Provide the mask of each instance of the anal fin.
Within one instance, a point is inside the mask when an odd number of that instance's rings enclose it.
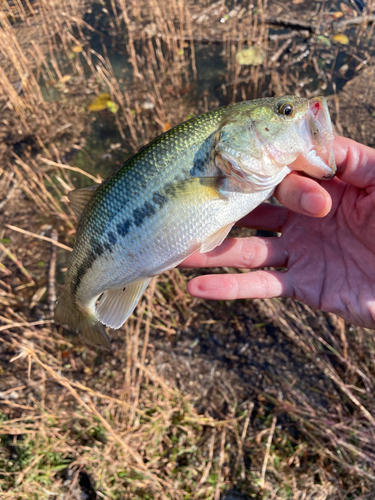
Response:
[[[103,295],[96,307],[95,314],[99,321],[112,328],[117,329],[121,327],[132,313],[139,301],[139,300],[146,289],[151,279],[152,278],[148,278],[133,284],[129,285],[124,288],[107,290]]]
[[[218,231],[212,235],[202,243],[200,250],[200,253],[206,253],[212,250],[218,246],[222,243],[229,233],[234,224],[235,223],[231,223],[226,226],[225,226]]]

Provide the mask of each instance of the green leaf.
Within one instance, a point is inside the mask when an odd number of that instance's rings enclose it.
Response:
[[[106,103],[108,108],[112,113],[116,114],[119,108],[119,107],[116,103],[110,100]]]
[[[328,47],[332,46],[331,45],[331,43],[329,39],[330,38],[325,37],[327,36],[322,35],[318,35],[317,38],[318,41],[324,44]]]

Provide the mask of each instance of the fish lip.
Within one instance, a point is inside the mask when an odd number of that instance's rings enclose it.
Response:
[[[336,173],[334,172],[331,173],[333,174],[328,174],[323,177],[326,180],[331,180],[335,177]]]
[[[333,130],[326,99],[323,97],[314,97],[309,100],[307,110],[301,124],[301,135],[306,145],[306,149],[302,156],[304,160],[304,164],[302,169],[308,175],[315,178],[328,180],[333,178],[336,172],[336,164],[334,156],[333,142],[334,138]]]

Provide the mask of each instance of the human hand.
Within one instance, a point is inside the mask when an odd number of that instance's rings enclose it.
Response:
[[[221,266],[251,269],[263,267],[285,267],[286,271],[260,270],[249,273],[198,276],[188,283],[187,290],[191,295],[202,298],[227,300],[243,298],[266,298],[282,296],[292,297],[321,310],[332,312],[355,324],[375,329],[375,150],[343,137],[336,137],[334,143],[337,171],[336,177],[329,181],[320,182],[292,173],[276,188],[275,196],[285,207],[263,204],[237,223],[238,226],[280,232],[280,237],[227,238],[221,246],[206,254],[195,253],[183,262],[179,267],[217,267]]]

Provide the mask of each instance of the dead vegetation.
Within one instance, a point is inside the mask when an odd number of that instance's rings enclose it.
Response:
[[[234,303],[208,303],[185,296],[186,273],[175,270],[153,282],[136,311],[121,331],[113,333],[113,352],[95,351],[54,328],[52,314],[54,300],[62,281],[75,231],[75,221],[66,194],[79,183],[100,181],[99,171],[83,172],[71,152],[77,151],[91,158],[86,139],[99,122],[121,137],[120,154],[126,157],[161,132],[195,114],[228,102],[270,94],[298,93],[309,96],[325,93],[329,96],[337,130],[373,146],[372,67],[355,76],[371,63],[373,51],[372,2],[366,12],[358,12],[349,1],[338,5],[319,1],[314,11],[301,2],[256,2],[248,4],[176,1],[147,3],[121,0],[103,2],[8,0],[0,4],[0,156],[2,161],[0,172],[0,497],[6,499],[215,499],[232,487],[250,498],[307,500],[372,499],[375,495],[375,342],[373,333],[289,300],[241,301]],[[349,44],[334,41],[337,23],[363,15],[362,23],[348,26]],[[353,102],[364,120],[351,121]],[[113,46],[123,56],[121,70],[113,53]],[[210,66],[210,57],[217,61],[220,54],[220,70]],[[108,145],[107,157],[119,148]],[[208,80],[215,82],[211,88],[203,83]]]

